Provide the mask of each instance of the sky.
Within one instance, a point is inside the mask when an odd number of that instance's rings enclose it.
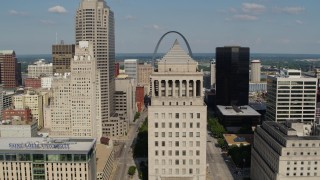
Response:
[[[201,0],[106,0],[107,4],[111,8],[115,15],[116,53],[153,53],[156,45],[161,36],[168,31],[175,30],[183,34],[188,41],[194,53],[214,53],[217,46],[235,45],[250,47],[251,53],[281,53],[304,54],[320,54],[320,25],[319,21],[320,13],[319,9],[320,5],[320,0]],[[13,49],[18,54],[51,54],[51,45],[56,43],[56,33],[59,40],[64,40],[65,44],[70,44],[75,42],[74,27],[75,12],[81,0],[6,0],[1,2],[0,11],[0,50]],[[166,36],[160,45],[159,52],[167,52],[176,38],[181,44],[185,47],[184,43],[178,35],[171,34]]]

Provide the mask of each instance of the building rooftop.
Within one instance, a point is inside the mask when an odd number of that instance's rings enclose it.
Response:
[[[263,129],[271,128],[273,132],[269,132],[272,134],[277,134],[287,140],[320,140],[320,136],[315,136],[309,135],[301,136],[297,134],[301,133],[299,134],[303,133],[301,131],[305,130],[305,128],[297,130],[292,127],[293,126],[298,125],[302,126],[307,124],[296,122],[297,121],[290,122],[292,123],[291,126],[287,123],[280,123],[273,121],[266,121],[261,125]]]
[[[51,153],[49,152],[63,154],[73,153],[77,152],[78,153],[86,153],[92,149],[96,143],[96,139],[88,138],[50,138],[34,137],[32,138],[1,138],[0,145],[0,152],[3,151],[20,152],[22,151],[27,153],[28,151],[31,153],[43,153],[44,150],[47,153]]]
[[[37,121],[29,121],[13,120],[2,120],[2,122],[0,122],[0,125],[30,125],[37,124]]]
[[[164,63],[168,64],[169,63],[175,63],[173,64],[179,63],[186,64],[191,63],[189,64],[193,63],[197,64],[197,62],[192,59],[189,54],[186,53],[181,47],[178,41],[179,40],[175,40],[175,41],[172,47],[169,51],[159,62],[159,64]]]
[[[227,106],[217,105],[218,110],[225,116],[261,116],[260,113],[259,113],[249,106],[248,105],[242,106]]]
[[[96,161],[97,167],[97,172],[103,172],[103,170],[107,162],[107,161],[113,150],[113,148],[103,144],[97,144],[96,147],[96,157],[97,163]]]
[[[227,141],[228,146],[230,146],[235,145],[240,146],[240,144],[242,144],[246,146],[247,145],[249,145],[253,143],[253,134],[225,134],[222,136],[224,136],[226,143]]]
[[[13,54],[15,52],[12,50],[0,50],[0,54]]]

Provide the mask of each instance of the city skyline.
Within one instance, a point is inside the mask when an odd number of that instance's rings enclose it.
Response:
[[[107,0],[107,5],[115,12],[116,48],[116,53],[152,53],[159,37],[164,33],[171,30],[176,30],[187,36],[194,53],[214,53],[215,47],[227,45],[237,45],[250,47],[253,53],[283,53],[306,54],[319,54],[320,40],[317,36],[320,25],[316,23],[319,12],[317,12],[320,2],[315,0],[310,1],[294,0],[277,1],[273,0],[237,1],[211,1],[207,0],[200,2],[188,0],[183,2],[177,2],[163,1],[159,2],[118,0]],[[44,1],[36,1],[32,0],[27,3],[16,0],[2,2],[0,20],[7,25],[0,27],[1,41],[0,49],[14,49],[17,54],[50,54],[51,46],[56,43],[56,32],[58,35],[58,41],[63,40],[68,44],[74,43],[74,26],[75,12],[81,0],[64,1],[60,0]],[[158,51],[166,52],[171,43],[171,38],[166,38]]]

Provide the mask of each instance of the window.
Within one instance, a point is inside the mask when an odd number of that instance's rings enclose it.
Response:
[[[186,141],[182,141],[182,146],[185,147],[186,147]]]
[[[179,119],[179,113],[175,113],[175,118],[178,119]]]
[[[193,113],[190,113],[190,118],[193,119]]]
[[[175,160],[175,165],[179,165],[179,160]]]
[[[162,152],[162,156],[165,156],[165,151],[163,150]]]
[[[194,123],[190,122],[190,128],[193,128],[193,124]]]
[[[196,135],[196,137],[200,137],[200,132],[197,132]]]
[[[172,147],[172,141],[169,141],[169,147]]]
[[[198,156],[200,155],[200,151],[198,149],[196,152],[197,157]]]
[[[186,156],[186,150],[183,150],[182,152],[182,156]]]
[[[155,124],[155,128],[158,128],[158,123],[156,122]]]
[[[189,150],[189,156],[193,156],[193,151],[191,150]]]
[[[169,118],[172,119],[172,113],[169,113]]]
[[[172,159],[169,159],[169,165],[172,165]]]
[[[193,141],[189,141],[189,146],[192,147],[193,147]]]
[[[172,156],[172,150],[169,150],[168,152],[169,156]],[[171,166],[170,161],[172,160],[169,160],[169,163]]]
[[[162,134],[162,137],[165,137],[165,132],[160,133]]]
[[[200,165],[200,160],[198,158],[196,161],[197,166],[198,165]]]
[[[155,132],[155,137],[158,137],[158,132]]]
[[[200,119],[200,113],[197,113],[197,118]]]
[[[183,124],[183,128],[186,128],[186,122],[181,123]]]
[[[157,157],[158,155],[158,151],[156,149],[155,154]]]
[[[186,119],[186,113],[183,113],[183,119]]]
[[[175,135],[175,137],[179,137],[179,132],[176,132]]]
[[[158,144],[158,141],[155,141],[155,145],[157,148]]]
[[[175,152],[176,157],[177,156],[179,156],[179,151],[177,149]]]
[[[193,132],[189,132],[189,137],[193,137]]]
[[[182,137],[186,137],[186,132],[183,132],[182,135]]]
[[[172,137],[172,132],[169,132],[169,137]]]
[[[197,124],[197,128],[200,128],[200,123],[198,122]]]
[[[165,113],[160,114],[162,115],[162,119],[166,118],[165,117]]]
[[[175,128],[179,128],[179,123],[175,123]]]
[[[193,169],[189,169],[189,174],[192,174],[193,173]]]
[[[169,124],[169,128],[172,128],[172,123],[170,122]]]
[[[196,141],[196,146],[199,147],[200,147],[200,141]]]
[[[179,141],[175,141],[175,146],[178,147],[179,147]]]
[[[165,141],[162,141],[162,145],[164,148],[165,144]]]
[[[158,165],[159,164],[159,160],[157,158],[155,161],[155,165]]]

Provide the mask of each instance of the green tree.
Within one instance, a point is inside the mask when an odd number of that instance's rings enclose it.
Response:
[[[133,176],[135,174],[136,168],[135,166],[130,166],[128,170],[128,175]]]
[[[223,134],[227,132],[226,131],[224,127],[222,127],[224,126],[220,124],[217,118],[211,118],[209,119],[208,120],[208,130],[212,132],[211,133],[215,136],[213,137],[219,138],[223,138]]]
[[[140,117],[140,113],[138,112],[136,112],[134,118],[134,123],[136,120],[137,119]]]

